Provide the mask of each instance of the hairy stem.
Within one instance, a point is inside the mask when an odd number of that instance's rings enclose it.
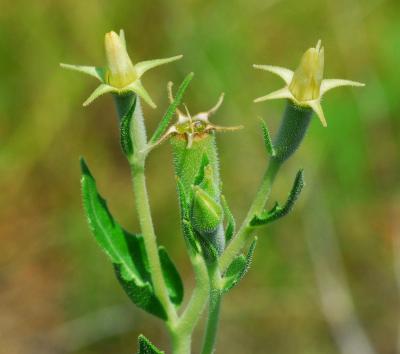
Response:
[[[195,274],[196,284],[194,289],[190,300],[186,308],[180,317],[178,323],[176,330],[181,333],[186,333],[191,334],[193,331],[203,311],[208,299],[209,287],[208,270],[202,255],[198,254],[191,257],[192,264]]]
[[[254,229],[250,224],[251,219],[257,214],[261,213],[263,210],[271,191],[273,182],[281,164],[272,159],[265,173],[261,184],[254,200],[244,220],[235,237],[231,241],[219,259],[219,269],[223,274],[234,258],[247,244]]]
[[[116,95],[115,98],[118,114],[120,119],[127,113],[136,100],[136,104],[133,117],[131,130],[132,134],[134,154],[129,160],[132,175],[136,206],[140,225],[149,262],[150,272],[155,294],[160,301],[166,311],[169,323],[172,324],[176,322],[177,314],[169,298],[167,289],[163,275],[158,251],[158,247],[152,219],[149,200],[147,191],[145,175],[145,164],[146,156],[141,152],[147,144],[146,132],[141,108],[139,98],[132,94],[125,95]]]
[[[206,329],[203,341],[203,346],[201,354],[211,354],[214,352],[215,348],[218,329],[219,321],[220,310],[222,297],[221,284],[221,274],[216,264],[209,267],[209,275],[210,289],[209,302],[208,317],[207,322]]]
[[[191,334],[183,334],[176,331],[172,331],[171,333],[172,343],[172,353],[175,354],[190,354],[191,352]]]
[[[243,222],[236,235],[230,242],[220,258],[219,263],[221,273],[224,273],[229,265],[237,254],[246,246],[254,229],[249,223],[255,215],[262,212],[270,194],[273,182],[279,169],[284,162],[294,154],[304,138],[308,128],[312,114],[312,110],[308,108],[298,107],[292,101],[288,100],[278,132],[274,142],[274,147],[276,154],[271,160],[255,198]]]

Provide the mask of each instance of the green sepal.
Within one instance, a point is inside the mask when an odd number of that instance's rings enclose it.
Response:
[[[139,334],[138,341],[139,346],[137,354],[165,354],[165,352],[160,350],[151,343],[145,336]]]
[[[223,219],[223,210],[220,204],[211,196],[204,190],[197,186],[193,186],[193,197],[191,213],[190,218],[192,224],[195,230],[202,234],[211,234],[215,232],[221,223]]]
[[[313,113],[312,109],[298,106],[290,100],[288,100],[282,120],[274,141],[274,148],[276,153],[273,158],[281,164],[287,160],[297,150],[305,136]]]
[[[184,289],[183,285],[182,280],[178,272],[174,263],[173,263],[166,250],[163,246],[159,246],[159,255],[162,268],[163,274],[169,295],[169,297],[173,303],[178,307],[182,302],[184,294]]]
[[[178,197],[180,205],[181,215],[181,219],[183,234],[190,251],[195,254],[199,253],[201,252],[200,247],[197,241],[191,224],[189,220],[190,216],[190,205],[186,195],[184,187],[179,177],[176,178],[177,185]]]
[[[255,237],[250,247],[246,257],[242,254],[236,257],[229,266],[223,278],[224,283],[222,288],[223,292],[227,292],[239,283],[239,282],[245,275],[249,269],[251,264],[256,245],[257,241],[257,237]]]
[[[273,157],[276,156],[276,152],[273,145],[270,135],[269,130],[265,122],[261,117],[260,120],[263,133],[264,144],[268,154]]]
[[[194,75],[194,72],[187,75],[178,89],[173,102],[169,106],[161,121],[155,131],[149,142],[151,144],[155,144],[161,137],[165,132],[168,127],[173,116],[178,106],[181,104],[183,96],[188,86]]]
[[[205,176],[205,169],[208,165],[209,167],[209,161],[208,157],[206,153],[203,153],[202,157],[201,162],[198,173],[194,180],[194,185],[198,185],[203,182],[203,180]]]
[[[160,302],[154,294],[148,260],[142,236],[131,234],[124,230],[114,219],[108,209],[106,202],[97,191],[96,183],[85,161],[81,158],[82,181],[82,189],[83,203],[91,230],[97,242],[102,249],[109,257],[113,264],[118,279],[130,299],[139,307],[150,313],[163,319],[167,319],[167,315]],[[182,300],[183,294],[182,289],[182,282],[177,280],[179,276],[172,262],[168,257],[164,249],[159,250],[162,261],[163,273],[166,281],[169,285],[169,293],[171,300],[178,306]]]
[[[217,187],[215,183],[214,172],[212,167],[210,164],[204,167],[204,175],[203,179],[199,185],[198,186],[207,193],[214,198],[219,198],[217,197],[221,194],[220,193],[218,186]]]
[[[212,242],[215,237],[205,236],[207,235],[202,235],[199,233],[195,231],[200,244],[202,248],[204,259],[208,262],[213,263],[217,260],[219,256],[219,252],[215,244]]]
[[[291,211],[301,192],[304,186],[304,174],[303,170],[299,170],[296,176],[293,186],[286,202],[282,208],[277,202],[274,206],[270,211],[265,211],[260,215],[254,216],[250,223],[251,226],[258,226],[267,224],[287,215]]]
[[[131,124],[135,109],[136,105],[136,98],[135,98],[131,106],[126,114],[122,117],[120,125],[120,142],[122,150],[125,155],[125,156],[130,157],[133,153],[133,135],[131,129],[132,129],[132,125]]]
[[[198,174],[201,172],[201,166],[203,166],[208,159],[208,164],[212,166],[215,186],[218,188],[220,184],[219,175],[218,159],[214,133],[211,133],[193,141],[191,148],[187,148],[187,141],[178,136],[171,137],[170,141],[173,147],[175,173],[180,179],[185,189],[186,195],[190,198],[192,191],[192,187],[202,176]]]
[[[233,215],[231,211],[224,195],[222,195],[221,198],[221,202],[226,219],[225,238],[226,242],[230,241],[232,237],[234,234],[236,227],[236,223]]]

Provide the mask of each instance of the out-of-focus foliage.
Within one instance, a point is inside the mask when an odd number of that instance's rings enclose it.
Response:
[[[125,229],[137,230],[128,168],[119,146],[118,126],[111,98],[106,96],[84,110],[81,104],[97,83],[79,75],[61,70],[58,65],[60,61],[85,64],[104,64],[103,39],[105,31],[124,29],[129,42],[133,61],[184,53],[183,60],[149,73],[144,82],[159,108],[155,110],[144,107],[149,127],[155,128],[168,106],[166,87],[168,80],[180,83],[188,72],[195,71],[195,76],[184,98],[193,110],[211,105],[223,90],[226,94],[224,105],[212,121],[220,125],[246,125],[243,131],[218,135],[224,191],[234,216],[242,218],[253,195],[242,190],[256,189],[266,162],[262,134],[257,116],[263,116],[274,136],[284,102],[252,103],[252,99],[279,87],[279,79],[255,71],[250,64],[273,64],[294,68],[300,55],[321,37],[325,48],[326,77],[343,77],[367,83],[364,89],[344,89],[330,94],[323,103],[329,126],[325,130],[315,118],[305,142],[295,156],[282,170],[271,200],[284,200],[298,168],[304,167],[306,186],[294,214],[261,230],[251,272],[226,298],[223,309],[219,347],[227,353],[338,353],[335,343],[319,306],[320,300],[306,243],[304,215],[312,214],[315,207],[307,196],[322,190],[327,210],[333,221],[358,314],[371,341],[379,353],[393,353],[396,347],[398,294],[393,269],[393,239],[400,237],[399,99],[400,25],[400,3],[395,0],[316,0],[148,1],[62,0],[52,1],[2,0],[0,4],[0,240],[0,349],[8,354],[55,353],[133,353],[139,332],[143,332],[161,348],[168,348],[167,337],[158,321],[131,306],[115,280],[111,268],[90,234],[83,215],[80,199],[78,156],[84,155],[95,170],[100,189],[109,202],[109,208]],[[188,287],[192,276],[179,229],[178,205],[172,170],[171,148],[167,143],[154,151],[148,166],[150,196],[159,239],[186,273],[182,274]]]

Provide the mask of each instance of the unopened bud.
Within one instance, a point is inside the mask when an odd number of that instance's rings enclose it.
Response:
[[[320,98],[320,89],[323,78],[324,62],[324,48],[319,47],[321,44],[319,40],[316,47],[308,49],[303,55],[300,64],[294,73],[293,77],[289,85],[289,89],[298,102],[314,100]]]
[[[107,78],[108,84],[114,87],[118,88],[122,88],[130,84],[136,80],[138,76],[126,49],[125,44],[122,38],[116,33],[112,31],[105,35],[105,49],[108,66],[108,74]]]
[[[221,205],[214,200],[207,192],[198,187],[194,187],[194,192],[192,208],[191,220],[192,224],[196,231],[203,235],[213,234],[218,228],[222,221],[223,217],[223,211]]]

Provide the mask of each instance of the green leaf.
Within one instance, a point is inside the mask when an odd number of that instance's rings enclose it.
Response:
[[[131,131],[131,124],[136,105],[136,97],[132,105],[126,114],[122,117],[120,125],[120,142],[123,153],[128,157],[132,155],[133,153],[133,135]]]
[[[265,122],[261,117],[260,119],[261,125],[263,133],[264,143],[267,151],[269,155],[273,157],[276,156],[276,152],[273,145],[270,135],[269,130]]]
[[[201,165],[200,165],[198,173],[194,181],[194,185],[199,185],[203,180],[205,176],[205,168],[209,165],[209,161],[208,157],[206,153],[203,153],[201,161]]]
[[[108,209],[106,202],[100,195],[97,190],[96,183],[84,160],[81,158],[83,203],[92,233],[100,246],[109,257],[113,264],[118,279],[125,291],[133,302],[139,307],[163,319],[167,319],[166,313],[160,302],[154,294],[143,237],[140,235],[133,235],[122,229],[120,225],[116,223]],[[178,274],[172,262],[168,257],[165,250],[159,250],[162,255],[164,270],[164,275],[171,288],[172,296],[171,300],[178,305],[178,300],[182,301],[183,293],[179,286]]]
[[[184,293],[184,289],[182,281],[180,276],[175,266],[164,247],[160,246],[159,249],[159,255],[165,281],[171,301],[176,305],[180,305],[182,302]]]
[[[246,257],[242,254],[236,257],[232,262],[228,268],[225,274],[223,280],[224,278],[223,292],[227,292],[235,286],[246,274],[250,267],[257,241],[257,238],[255,237],[250,247]]]
[[[137,354],[164,354],[164,352],[155,347],[145,336],[141,335],[140,334],[138,340],[139,344],[139,348]]]
[[[167,315],[159,300],[155,296],[150,282],[142,286],[137,283],[134,278],[131,277],[126,268],[119,264],[114,264],[114,267],[117,278],[121,285],[124,290],[133,303],[140,308],[164,320],[167,320]]]
[[[221,197],[221,201],[224,212],[226,219],[225,238],[227,242],[231,239],[235,231],[236,227],[236,223],[233,215],[230,209],[225,197],[222,195]]]
[[[219,202],[218,202],[204,190],[198,186],[194,186],[193,189],[194,194],[192,202],[190,220],[195,230],[204,235],[210,235],[215,233],[223,220],[223,210]]]
[[[292,210],[294,205],[298,198],[304,186],[304,173],[301,169],[297,174],[291,191],[286,202],[282,208],[277,202],[275,205],[270,211],[264,211],[260,216],[254,216],[250,223],[251,226],[255,226],[264,225],[276,220],[288,214]]]
[[[195,254],[200,253],[200,248],[197,241],[191,224],[189,220],[190,212],[190,206],[186,195],[185,190],[180,178],[176,178],[177,184],[178,195],[179,199],[181,214],[181,219],[183,234],[186,242],[189,247],[189,250]]]
[[[150,140],[150,145],[156,143],[165,132],[178,106],[181,104],[183,96],[188,86],[194,75],[194,73],[191,73],[186,76],[184,80],[178,89],[174,100],[169,106],[161,121],[158,126]]]

